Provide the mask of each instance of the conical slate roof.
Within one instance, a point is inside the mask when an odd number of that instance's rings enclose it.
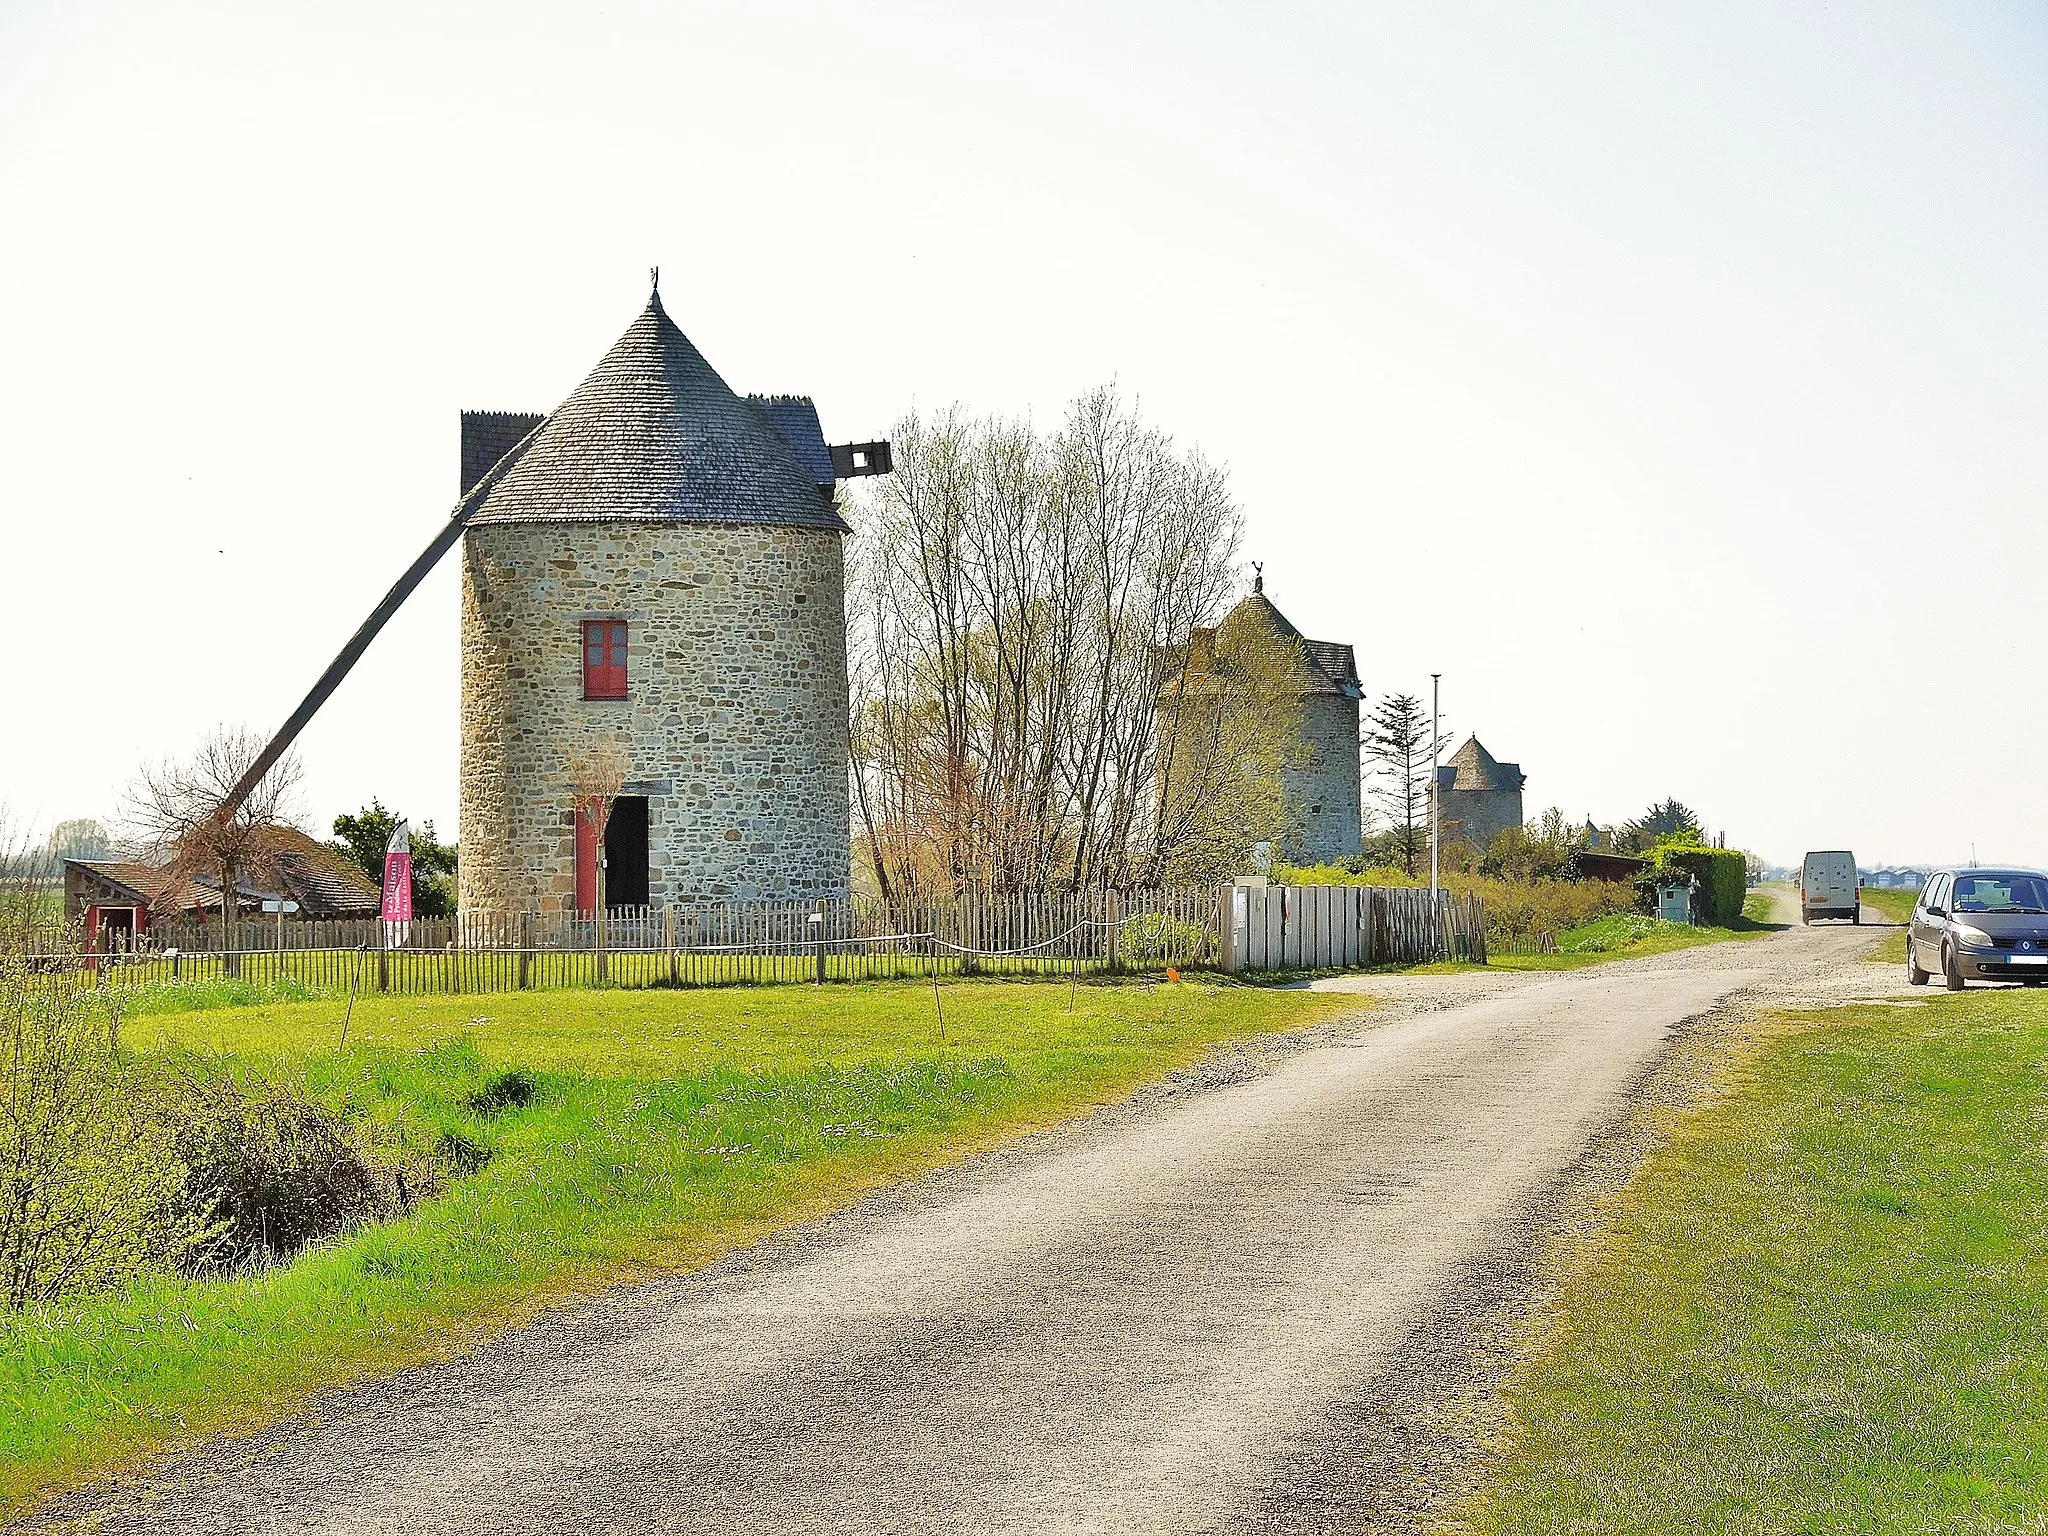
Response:
[[[1264,593],[1262,575],[1255,583],[1253,592],[1238,602],[1222,620],[1218,631],[1227,634],[1241,633],[1244,626],[1256,625],[1281,639],[1296,641],[1301,649],[1300,683],[1303,693],[1337,693],[1354,699],[1362,697],[1352,646],[1345,643],[1315,640],[1305,637]]]
[[[1526,780],[1517,763],[1505,763],[1495,760],[1474,734],[1439,768],[1439,780],[1447,788],[1458,790],[1511,790],[1521,788]]]
[[[843,532],[847,529],[812,473],[755,408],[735,394],[667,315],[657,294],[581,385],[545,422],[531,446],[491,491],[472,522],[626,521],[795,526]]]

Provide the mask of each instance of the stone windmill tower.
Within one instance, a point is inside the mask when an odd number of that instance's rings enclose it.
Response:
[[[1253,590],[1226,614],[1215,629],[1197,628],[1192,635],[1192,670],[1198,674],[1209,664],[1206,659],[1244,644],[1279,642],[1293,650],[1290,669],[1301,708],[1301,732],[1307,760],[1282,772],[1282,790],[1299,822],[1299,831],[1284,853],[1290,861],[1311,864],[1337,861],[1361,853],[1363,828],[1360,775],[1359,722],[1363,693],[1351,644],[1306,638],[1264,593],[1262,568],[1256,567]]]
[[[827,448],[809,399],[738,397],[666,314],[657,294],[581,385],[551,416],[463,413],[463,493],[483,487],[463,537],[460,900],[465,913],[590,910],[601,852],[608,906],[724,899],[814,899],[845,895],[850,865],[842,521],[834,504],[837,478],[888,470],[887,444]],[[589,819],[576,814],[570,764],[597,749],[624,753],[630,765],[600,850]]]

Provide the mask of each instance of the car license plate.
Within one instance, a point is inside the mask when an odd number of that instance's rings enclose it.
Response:
[[[2048,965],[2048,954],[2035,954],[2019,955],[2015,954],[2006,957],[2007,963],[2018,965]]]

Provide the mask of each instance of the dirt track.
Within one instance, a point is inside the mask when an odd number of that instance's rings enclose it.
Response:
[[[337,1396],[313,1419],[201,1451],[148,1482],[68,1506],[93,1529],[188,1532],[834,1532],[1340,1530],[1407,1525],[1428,1501],[1455,1434],[1440,1409],[1469,1385],[1472,1350],[1512,1297],[1565,1189],[1602,1158],[1676,1027],[1728,1002],[1805,1001],[1892,990],[1892,971],[1855,963],[1873,931],[1829,926],[1572,973],[1349,980],[1334,985],[1395,997],[1392,1010],[1255,1057],[1230,1057],[1171,1092],[907,1187],[705,1272],[556,1313],[458,1362]]]

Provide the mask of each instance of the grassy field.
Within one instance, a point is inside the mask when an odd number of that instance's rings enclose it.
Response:
[[[1865,888],[1862,893],[1861,899],[1864,906],[1876,910],[1886,921],[1901,924],[1907,921],[1917,902],[1919,892],[1908,889]]]
[[[1205,983],[1081,985],[1075,1013],[1063,984],[949,982],[939,1017],[931,988],[907,984],[358,1000],[344,1047],[340,1004],[330,1000],[150,1014],[129,1022],[131,1049],[301,1086],[395,1144],[417,1147],[452,1138],[487,1162],[404,1219],[362,1230],[262,1274],[216,1281],[151,1281],[129,1293],[0,1321],[0,1507],[184,1438],[277,1417],[322,1388],[455,1350],[551,1301],[649,1274],[696,1266],[779,1225],[843,1205],[885,1182],[1126,1093],[1229,1038],[1295,1027],[1359,1006],[1356,998]],[[533,1090],[525,1103],[504,1103],[513,1071]]]
[[[1886,921],[1903,925],[1909,920],[1919,895],[1917,891],[1902,889],[1865,889],[1862,894],[1863,904],[1881,914]],[[1903,927],[1884,936],[1873,954],[1873,958],[1903,965],[1906,958],[1906,938]]]
[[[1869,1005],[1769,1020],[1718,1097],[1683,1115],[1573,1263],[1560,1302],[1536,1330],[1531,1363],[1510,1382],[1511,1433],[1462,1528],[1482,1533],[2042,1531],[2048,1527],[2048,1164],[2044,1147],[2043,1082],[2048,1075],[2048,996],[1982,991],[1908,1006]]]

